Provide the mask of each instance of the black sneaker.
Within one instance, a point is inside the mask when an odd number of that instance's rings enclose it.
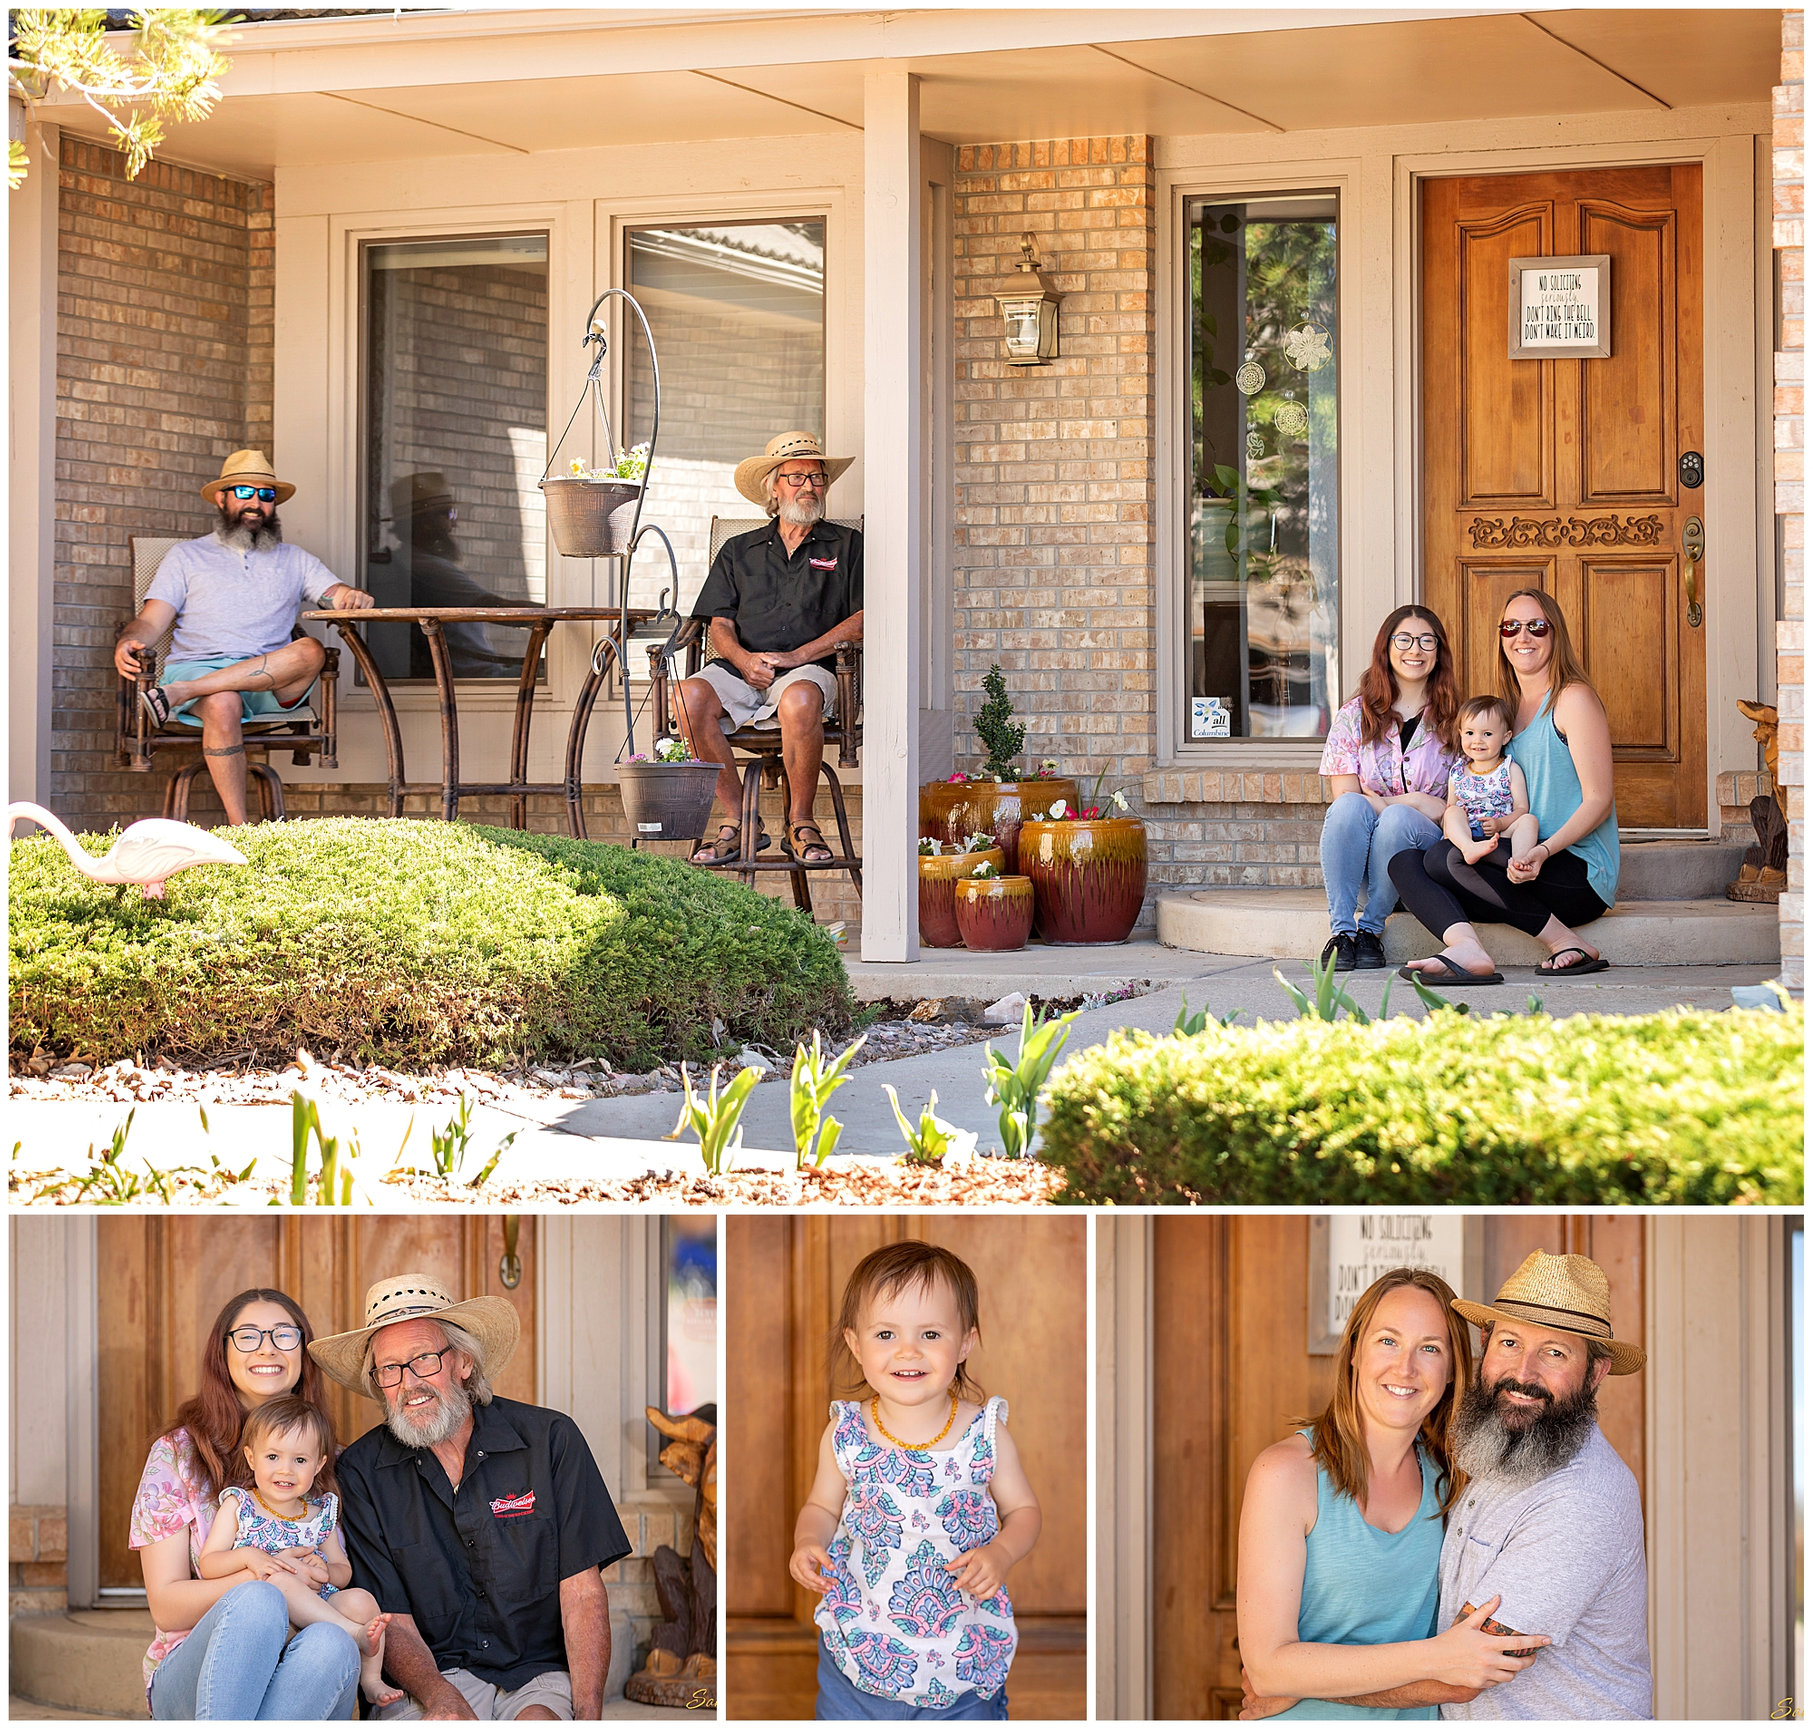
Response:
[[[1389,966],[1380,935],[1360,929],[1355,938],[1355,970],[1385,970]]]
[[[1356,969],[1356,939],[1352,933],[1334,933],[1324,947],[1319,958],[1319,965],[1326,970],[1331,954],[1335,956],[1335,971],[1340,972],[1350,972]]]

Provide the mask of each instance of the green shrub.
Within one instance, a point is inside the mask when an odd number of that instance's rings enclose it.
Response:
[[[324,819],[234,831],[250,868],[194,868],[171,879],[162,903],[87,882],[45,835],[11,846],[11,1042],[105,1062],[140,1051],[199,1061],[243,1051],[286,1057],[299,1046],[406,1066],[595,1057],[632,1070],[708,1052],[714,1016],[735,1040],[786,1047],[816,1024],[833,1033],[848,1026],[854,1005],[836,946],[802,914],[707,871],[624,848],[457,823]]]
[[[1192,1038],[1124,1032],[1070,1060],[1052,1079],[1040,1156],[1067,1174],[1066,1201],[1124,1204],[1410,1204],[1801,1203],[1804,1015],[1797,1005],[1788,1014],[1678,1010],[1646,1016],[1495,1017],[1480,1022],[1441,1012],[1424,1021],[1263,1023],[1253,1029],[1208,1027]]]

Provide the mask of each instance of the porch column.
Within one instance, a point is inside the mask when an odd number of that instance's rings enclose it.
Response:
[[[864,417],[865,695],[862,805],[864,870],[861,955],[865,961],[911,962],[918,959],[916,858],[919,712],[921,705],[921,507],[922,189],[918,81],[904,70],[871,71],[865,78],[864,313],[865,413]]]

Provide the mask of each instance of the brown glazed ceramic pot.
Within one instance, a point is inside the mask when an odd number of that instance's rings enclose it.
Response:
[[[955,917],[966,948],[977,951],[1002,951],[1023,949],[1031,932],[1035,898],[1031,881],[1024,876],[1014,875],[985,879],[961,879],[955,886]]]
[[[975,852],[918,857],[920,942],[923,946],[941,948],[956,947],[963,944],[956,917],[954,893],[958,880],[967,877],[976,866],[986,861],[1001,869],[1003,854],[998,847]]]
[[[1034,886],[1036,927],[1046,942],[1058,945],[1114,944],[1126,940],[1137,919],[1146,887],[1147,847],[1143,823],[1135,817],[1094,820],[1025,823],[1020,832],[1019,864]]]
[[[959,844],[971,833],[991,833],[1005,854],[1004,875],[1017,870],[1017,839],[1021,823],[1034,811],[1046,811],[1059,798],[1075,809],[1079,795],[1076,780],[1060,776],[1020,782],[931,782],[920,787],[920,835]]]

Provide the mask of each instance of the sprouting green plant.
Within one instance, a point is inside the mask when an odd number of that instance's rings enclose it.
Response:
[[[1173,1036],[1191,1037],[1203,1033],[1209,1024],[1211,1013],[1207,1006],[1193,1013],[1188,1010],[1187,993],[1181,997],[1179,1014],[1173,1029]],[[1242,1008],[1235,1008],[1215,1020],[1216,1024],[1225,1028],[1233,1025],[1246,1011]]]
[[[1017,1059],[1011,1063],[989,1043],[984,1046],[987,1103],[1001,1107],[998,1119],[1001,1131],[1003,1153],[1014,1160],[1027,1155],[1036,1128],[1039,1096],[1068,1036],[1069,1023],[1075,1019],[1076,1010],[1050,1021],[1035,1017],[1030,1002],[1024,1008]]]
[[[325,1134],[317,1101],[299,1089],[292,1091],[292,1173],[289,1201],[292,1206],[348,1206],[355,1198],[354,1164],[360,1152],[356,1131],[343,1147],[340,1137]],[[309,1150],[311,1139],[319,1153],[319,1170],[309,1171]]]
[[[682,1062],[683,1104],[675,1128],[663,1139],[677,1139],[688,1126],[698,1137],[707,1175],[717,1176],[724,1170],[726,1158],[740,1151],[742,1143],[740,1119],[749,1095],[761,1076],[755,1068],[742,1068],[720,1092],[718,1085],[719,1064],[711,1066],[708,1098],[702,1103],[693,1092],[688,1065]]]
[[[1315,988],[1313,998],[1284,978],[1280,970],[1274,968],[1274,977],[1295,1006],[1299,1017],[1331,1022],[1339,1020],[1343,1012],[1360,1025],[1368,1025],[1372,1019],[1336,979],[1337,957],[1331,949],[1326,962],[1310,965],[1309,972]],[[1388,1018],[1391,981],[1388,977],[1381,998],[1378,1019]]]
[[[1024,747],[1026,728],[1012,721],[1012,705],[999,664],[993,664],[981,683],[987,698],[972,724],[987,753],[982,772],[985,779],[1010,780],[1017,777],[1016,761]]]
[[[1411,982],[1420,1002],[1428,1011],[1450,1010],[1459,1015],[1469,1014],[1472,1006],[1467,1002],[1457,1003],[1451,1001],[1429,987],[1418,971],[1412,969]],[[1531,1013],[1539,1011],[1541,1007],[1540,999],[1531,998]]]
[[[802,1041],[796,1048],[790,1082],[790,1115],[795,1144],[796,1170],[810,1163],[821,1168],[836,1148],[843,1126],[825,1112],[831,1095],[848,1080],[844,1072],[867,1038],[861,1035],[837,1057],[828,1063],[822,1050],[819,1031],[814,1028],[810,1053]]]
[[[462,1093],[455,1113],[441,1129],[430,1131],[430,1156],[433,1163],[433,1174],[453,1183],[461,1181],[466,1163],[471,1154],[473,1101],[470,1095]],[[466,1188],[480,1188],[494,1172],[503,1154],[521,1132],[511,1131],[500,1142],[476,1175],[466,1181]]]
[[[936,1116],[937,1093],[933,1089],[916,1126],[902,1112],[896,1091],[891,1084],[883,1084],[907,1144],[906,1163],[939,1167],[950,1154],[966,1155],[974,1151],[978,1138],[975,1132],[965,1130]]]

